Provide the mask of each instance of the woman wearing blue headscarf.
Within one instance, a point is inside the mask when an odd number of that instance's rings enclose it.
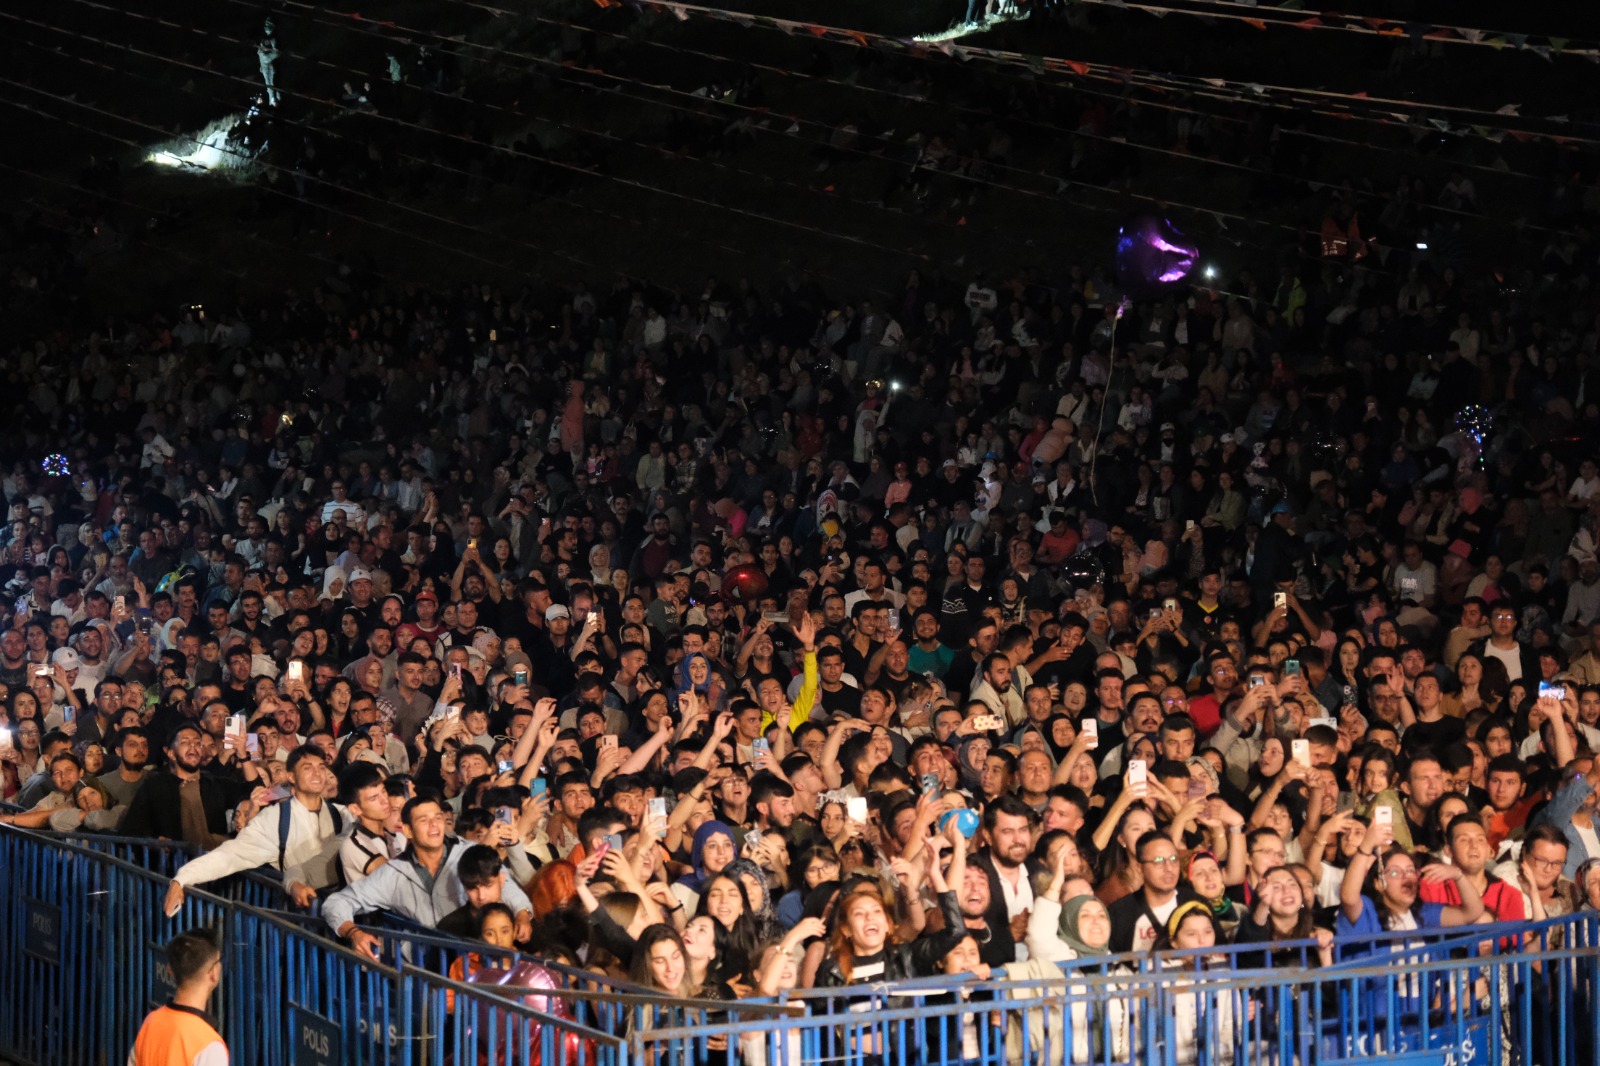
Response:
[[[672,691],[673,706],[677,708],[679,698],[687,692],[692,691],[700,698],[708,715],[713,718],[727,708],[728,696],[724,685],[713,669],[708,658],[699,652],[686,657],[678,666],[676,684]]]
[[[737,857],[733,832],[724,822],[711,820],[702,824],[694,835],[690,858],[692,870],[673,885],[673,892],[686,912],[686,918],[693,917],[697,909],[700,891],[708,878],[723,871]]]

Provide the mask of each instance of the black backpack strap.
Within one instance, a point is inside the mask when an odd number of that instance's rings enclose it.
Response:
[[[278,823],[278,869],[281,873],[284,869],[286,849],[292,820],[289,806],[293,801],[292,796],[278,805],[279,818]]]

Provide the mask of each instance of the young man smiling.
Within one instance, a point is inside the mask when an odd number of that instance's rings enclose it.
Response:
[[[406,852],[377,869],[372,875],[328,898],[322,914],[329,927],[355,949],[378,959],[381,941],[356,927],[356,916],[385,909],[427,926],[436,928],[439,920],[470,901],[458,869],[463,856],[477,845],[446,836],[444,806],[436,794],[423,793],[408,801],[402,812],[403,831],[411,843]],[[516,938],[520,943],[532,934],[532,907],[525,894],[514,883],[506,882],[502,889],[503,899],[516,915]]]

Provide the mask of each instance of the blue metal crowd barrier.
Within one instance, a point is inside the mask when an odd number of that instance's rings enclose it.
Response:
[[[203,893],[190,893],[177,917],[166,919],[161,911],[167,880],[102,852],[6,827],[0,829],[0,865],[10,890],[0,901],[0,988],[8,989],[8,1009],[0,1012],[0,1055],[26,1063],[121,1062],[147,1008],[169,997],[172,983],[162,955],[165,942],[182,929],[219,924],[223,903]]]
[[[563,1000],[576,1023],[610,1032],[623,1032],[628,1024],[627,1012],[614,997],[634,995],[648,998],[651,990],[585,969],[575,969],[511,949],[499,949],[483,943],[443,935],[397,916],[382,913],[365,917],[359,927],[380,939],[380,961],[397,968],[413,968],[446,977],[471,955],[494,966],[511,967],[524,963],[541,967],[555,994]]]
[[[0,1059],[41,1066],[65,1063],[116,1063],[124,1060],[145,1014],[175,992],[164,954],[165,944],[180,931],[200,927],[215,929],[222,943],[225,975],[214,1006],[236,1061],[286,1063],[410,1063],[410,1057],[397,1055],[399,972],[360,958],[299,921],[195,890],[187,892],[178,914],[167,919],[162,908],[170,879],[99,850],[8,827],[0,827],[0,865],[13,889],[0,903],[0,987],[7,1007],[0,1009]],[[312,1044],[332,1047],[332,1054],[319,1057]]]
[[[83,847],[108,854],[154,873],[169,877],[182,865],[200,853],[198,847],[186,842],[88,832],[60,834],[59,839]]]
[[[534,1006],[548,1006],[547,995],[461,982],[413,967],[403,973],[413,994],[404,998],[400,1029],[416,1042],[413,1061],[433,1063],[493,1063],[499,1066],[626,1066],[629,1060],[627,1040],[580,1024]]]
[[[200,848],[187,842],[123,836],[92,832],[60,834],[57,839],[109,854],[153,873],[169,878],[185,863],[200,854]],[[262,909],[284,911],[293,909],[276,870],[264,868],[234,875],[209,887],[214,895]],[[314,903],[309,913],[320,914],[320,903]]]
[[[983,981],[944,977],[785,993],[774,1000],[676,1001],[594,975],[404,927],[382,929],[390,964],[377,963],[338,944],[308,915],[272,911],[203,891],[190,891],[174,919],[161,913],[169,878],[113,854],[116,846],[94,847],[0,826],[0,867],[11,888],[0,907],[0,1059],[28,1064],[115,1063],[125,1058],[144,1013],[173,993],[163,948],[176,932],[205,925],[221,933],[226,974],[215,1007],[237,1062],[418,1066],[483,1063],[511,1066],[793,1066],[821,1062],[853,1066],[1134,1066],[1312,1066],[1451,1061],[1517,1066],[1600,1062],[1600,928],[1592,912],[1531,924],[1462,927],[1426,940],[1413,931],[1379,938],[1380,952],[1327,967],[1244,968],[1265,949],[1309,950],[1309,942],[1099,959],[1057,967],[1013,967],[1006,976]],[[1529,936],[1540,951],[1501,951]]]
[[[307,926],[246,905],[235,904],[229,907],[230,945],[234,953],[225,970],[236,1002],[265,1005],[271,1009],[236,1011],[227,1020],[229,1045],[253,1049],[254,1058],[243,1060],[276,1063],[352,1064],[358,1066],[413,1062],[401,1022],[401,983],[398,971],[372,962]]]
[[[1005,1066],[1009,1063],[1139,1066],[1164,1063],[1155,995],[1166,975],[1134,972],[1064,972],[1047,966],[1050,975],[977,981],[937,977],[880,985],[869,982],[845,988],[799,990],[780,996],[779,1005],[805,1006],[803,1016],[748,1016],[749,1001],[728,1005],[725,1018],[658,1017],[657,1023],[640,1031],[637,1057],[640,1062],[733,1062],[735,1054],[758,1066],[802,1066],[819,1061],[854,1066]]]

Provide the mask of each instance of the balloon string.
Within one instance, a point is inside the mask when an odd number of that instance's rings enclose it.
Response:
[[[1107,380],[1102,393],[1102,401],[1099,413],[1095,423],[1096,429],[1094,453],[1091,457],[1090,470],[1091,493],[1097,508],[1101,505],[1098,496],[1097,462],[1101,449],[1101,437],[1103,433],[1103,420],[1111,389],[1111,385],[1115,370],[1116,344],[1116,331],[1125,312],[1130,306],[1128,298],[1124,296],[1119,302],[1115,311],[1108,359]]]

